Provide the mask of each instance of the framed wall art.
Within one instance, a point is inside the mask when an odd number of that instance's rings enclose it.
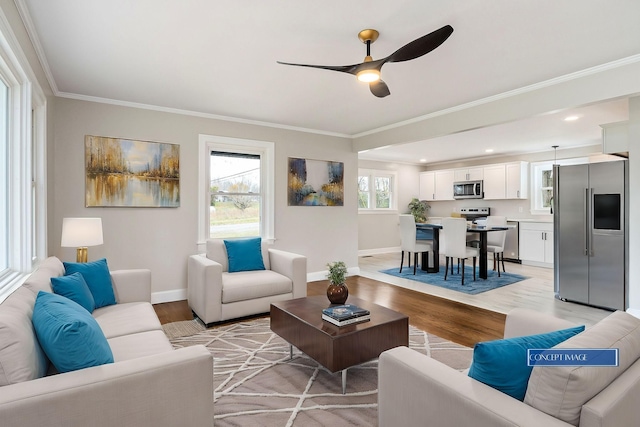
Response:
[[[127,139],[94,136],[86,135],[85,140],[85,207],[180,207],[180,175],[179,170],[180,146],[176,144],[142,141]]]
[[[344,163],[340,162],[295,158],[288,158],[288,206],[343,206],[344,192]]]

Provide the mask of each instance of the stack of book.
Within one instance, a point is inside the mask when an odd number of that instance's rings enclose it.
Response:
[[[351,304],[343,304],[345,305],[332,306],[322,310],[322,319],[338,326],[343,326],[370,320],[370,312],[367,310]]]

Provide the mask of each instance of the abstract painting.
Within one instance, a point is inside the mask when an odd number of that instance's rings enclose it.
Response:
[[[288,206],[343,206],[344,190],[344,164],[340,162],[326,161],[297,158],[288,158]]]
[[[85,207],[180,207],[179,178],[180,145],[174,144],[142,141],[127,139],[85,135]]]

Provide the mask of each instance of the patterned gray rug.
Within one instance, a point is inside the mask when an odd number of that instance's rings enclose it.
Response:
[[[227,426],[377,426],[377,360],[348,369],[347,378],[347,394],[342,394],[340,373],[332,374],[302,353],[294,348],[294,359],[289,360],[289,344],[269,330],[269,317],[206,329],[196,321],[177,322],[163,326],[175,348],[204,344],[214,356],[214,402],[215,423],[216,427]],[[473,349],[456,344],[410,326],[410,347],[459,370],[464,370],[470,365]]]

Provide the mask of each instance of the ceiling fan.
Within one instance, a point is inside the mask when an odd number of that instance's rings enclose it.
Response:
[[[402,62],[418,58],[430,52],[440,46],[453,33],[453,29],[450,25],[446,25],[441,28],[419,38],[403,46],[387,57],[382,59],[374,60],[370,55],[370,45],[377,40],[379,35],[379,31],[372,29],[366,29],[361,31],[358,35],[359,39],[367,45],[367,55],[362,63],[352,65],[340,66],[328,66],[320,65],[300,64],[277,61],[279,64],[324,69],[348,73],[357,76],[358,80],[369,83],[370,90],[377,97],[383,98],[390,94],[389,88],[384,81],[380,79],[380,71],[383,65],[388,62]]]

